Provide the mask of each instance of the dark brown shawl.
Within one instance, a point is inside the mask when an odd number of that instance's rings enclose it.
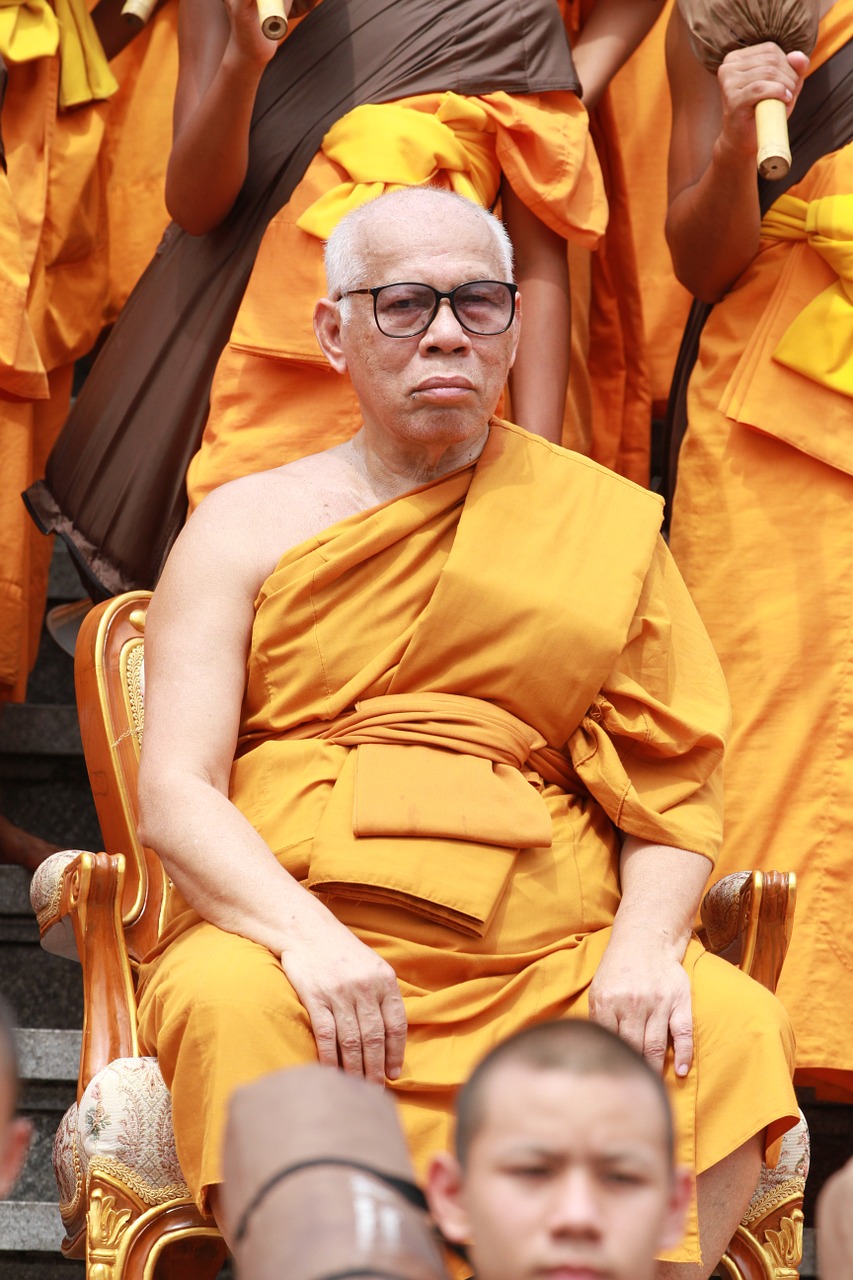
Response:
[[[248,175],[233,210],[222,224],[203,237],[192,237],[173,224],[131,296],[95,364],[49,458],[44,479],[26,490],[25,502],[41,529],[64,536],[89,591],[96,599],[136,587],[153,587],[186,515],[185,472],[204,431],[214,370],[228,338],[264,231],[272,216],[286,203],[331,124],[357,105],[447,89],[470,96],[501,90],[521,94],[580,88],[555,0],[324,0],[284,43],[261,80],[251,127]]]

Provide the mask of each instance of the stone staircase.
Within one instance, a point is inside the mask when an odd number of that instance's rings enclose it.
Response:
[[[82,990],[79,967],[41,951],[28,896],[29,876],[21,869],[0,866],[0,988],[17,1012],[23,1080],[22,1110],[34,1119],[34,1141],[22,1177],[10,1200],[0,1204],[0,1280],[83,1280],[84,1263],[63,1259],[57,1250],[62,1235],[51,1163],[52,1138],[61,1117],[75,1097],[82,1014]],[[100,834],[82,755],[74,698],[72,659],[45,633],[25,706],[5,708],[0,721],[0,809],[10,820],[64,847],[100,848]],[[837,1104],[818,1104],[807,1094],[802,1099],[812,1133],[813,1173],[807,1188],[805,1258],[800,1273],[804,1280],[816,1276],[813,1222],[814,1197],[825,1178],[853,1152],[853,1108]],[[82,597],[82,591],[65,549],[58,544],[53,558],[48,607]],[[220,1280],[232,1274],[226,1265]]]
[[[29,876],[20,868],[0,866],[0,988],[17,1014],[23,1083],[22,1110],[34,1119],[34,1139],[27,1163],[11,1200],[0,1205],[0,1277],[4,1280],[50,1280],[85,1276],[83,1263],[64,1260],[58,1251],[63,1232],[57,1208],[51,1157],[53,1137],[60,1117],[75,1098],[82,1014],[82,987],[79,966],[45,954],[38,945],[38,931],[29,903]],[[73,662],[45,632],[25,705],[4,707],[0,722],[0,809],[10,820],[62,846],[99,847],[100,834],[83,761],[74,700]],[[54,553],[49,590],[49,606],[80,598],[83,592],[63,547]]]

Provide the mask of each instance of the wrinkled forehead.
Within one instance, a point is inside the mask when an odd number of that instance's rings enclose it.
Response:
[[[447,289],[466,280],[506,278],[506,269],[498,242],[487,224],[463,208],[449,210],[446,204],[438,208],[424,201],[420,208],[414,205],[410,213],[390,215],[377,212],[377,217],[365,222],[360,230],[358,253],[368,277],[364,283],[369,286],[401,281],[420,281]]]

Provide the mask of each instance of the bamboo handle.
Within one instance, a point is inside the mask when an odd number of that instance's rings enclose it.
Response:
[[[281,40],[286,34],[288,25],[283,0],[257,0],[258,13],[263,33],[268,39],[276,41]]]
[[[780,179],[786,177],[791,167],[791,154],[788,133],[786,104],[778,99],[767,99],[757,103],[755,109],[755,119],[758,142],[757,164],[761,177],[767,179]]]
[[[156,6],[157,0],[125,0],[121,12],[123,17],[138,30],[147,24]]]

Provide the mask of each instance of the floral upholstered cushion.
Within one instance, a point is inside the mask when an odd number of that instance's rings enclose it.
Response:
[[[775,1167],[771,1168],[762,1163],[759,1182],[742,1221],[748,1225],[756,1221],[796,1193],[803,1194],[810,1163],[810,1136],[805,1118],[800,1111],[800,1123],[784,1135],[779,1158]]]
[[[76,1138],[84,1177],[95,1164],[111,1168],[145,1203],[152,1204],[189,1194],[177,1159],[172,1121],[171,1098],[155,1057],[118,1059],[99,1072],[90,1083],[80,1102]]]
[[[70,918],[61,920],[57,919],[66,868],[78,857],[81,851],[75,848],[54,853],[35,870],[30,887],[30,902],[38,923],[41,936],[41,944],[45,950],[69,959],[78,960],[76,942]]]

